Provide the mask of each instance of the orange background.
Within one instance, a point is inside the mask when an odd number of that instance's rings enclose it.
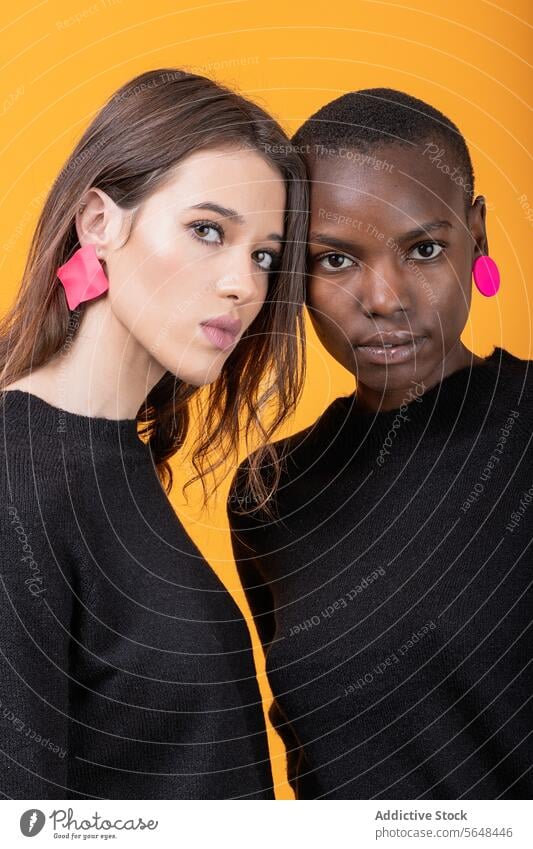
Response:
[[[156,67],[184,67],[228,83],[269,109],[290,132],[322,104],[351,89],[382,86],[399,88],[434,104],[459,125],[469,144],[476,172],[478,192],[485,194],[490,209],[488,222],[491,252],[502,270],[502,290],[498,298],[485,300],[476,294],[464,340],[476,353],[487,355],[495,343],[522,357],[533,357],[530,300],[532,261],[529,249],[533,224],[533,189],[531,185],[531,126],[527,93],[531,86],[531,17],[526,0],[496,4],[491,2],[382,2],[378,0],[308,0],[300,6],[283,0],[230,0],[223,2],[141,0],[46,0],[32,3],[20,0],[0,20],[3,63],[0,87],[1,164],[0,309],[5,310],[17,291],[30,236],[44,196],[81,132],[112,91],[138,73]],[[179,488],[191,468],[178,456],[173,459],[176,483],[171,499],[192,537],[245,610],[231,554],[225,511],[226,482],[208,513],[198,511],[198,488],[186,506]],[[297,430],[313,421],[335,396],[353,391],[353,380],[321,349],[309,325],[309,370],[304,399],[295,418],[284,432]],[[277,797],[292,798],[284,777],[284,753],[275,733],[270,735]],[[266,705],[269,698],[260,650],[256,650],[258,672]]]

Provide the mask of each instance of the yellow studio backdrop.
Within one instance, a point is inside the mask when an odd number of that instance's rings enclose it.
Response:
[[[488,198],[490,251],[502,270],[502,287],[498,297],[486,300],[474,292],[472,314],[463,339],[478,354],[487,355],[495,343],[522,357],[532,357],[531,307],[533,200],[528,92],[531,86],[531,14],[528,0],[517,2],[381,2],[377,0],[338,0],[333,4],[311,0],[300,5],[282,0],[228,0],[224,2],[141,0],[24,0],[4,9],[1,20],[2,70],[0,99],[1,151],[0,310],[5,311],[17,291],[32,231],[45,194],[86,125],[108,96],[128,79],[152,67],[185,67],[231,85],[269,109],[290,133],[320,105],[349,90],[381,86],[402,89],[435,105],[459,125],[470,147],[476,173],[477,190]],[[189,532],[247,614],[232,557],[224,507],[229,480],[208,512],[199,512],[199,488],[189,490],[189,504],[185,504],[180,490],[191,468],[178,456],[173,459],[175,485],[171,498]],[[353,379],[322,350],[309,324],[309,365],[305,394],[296,417],[284,430],[289,433],[310,424],[336,396],[353,391]],[[269,732],[278,799],[293,798],[285,779],[284,752],[276,734]],[[262,658],[254,633],[258,673],[266,708],[270,699]]]

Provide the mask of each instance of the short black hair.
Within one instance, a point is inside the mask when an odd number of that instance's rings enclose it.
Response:
[[[457,126],[440,111],[421,100],[401,91],[385,88],[372,88],[346,93],[322,107],[299,128],[292,139],[292,144],[303,152],[316,157],[324,156],[333,149],[345,148],[367,153],[372,150],[392,145],[413,146],[421,153],[420,143],[432,144],[441,143],[446,160],[440,164],[455,176],[455,181],[464,188],[468,206],[472,203],[474,196],[474,171],[466,141]]]

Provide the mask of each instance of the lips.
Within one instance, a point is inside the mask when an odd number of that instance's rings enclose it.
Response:
[[[376,364],[390,365],[407,362],[417,356],[427,337],[418,336],[410,332],[403,331],[391,332],[393,331],[374,334],[355,346],[357,352],[364,360]]]
[[[220,316],[201,323],[202,330],[207,339],[217,348],[221,350],[226,350],[232,347],[235,343],[242,326],[242,322],[238,319],[233,319],[228,316]]]

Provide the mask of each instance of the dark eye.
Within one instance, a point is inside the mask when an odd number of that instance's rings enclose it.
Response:
[[[198,222],[191,225],[196,237],[205,242],[214,243],[222,243],[222,234],[221,229],[212,223],[204,222]]]
[[[347,256],[342,254],[329,253],[329,254],[324,255],[318,259],[319,264],[325,269],[331,271],[335,271],[344,270],[354,265],[354,261]]]
[[[414,259],[418,259],[427,260],[436,258],[443,250],[443,246],[436,242],[431,241],[422,243],[416,246],[409,252],[408,257]]]
[[[259,250],[253,253],[252,257],[255,263],[262,269],[268,271],[273,271],[275,268],[279,258],[275,254],[268,251]]]

